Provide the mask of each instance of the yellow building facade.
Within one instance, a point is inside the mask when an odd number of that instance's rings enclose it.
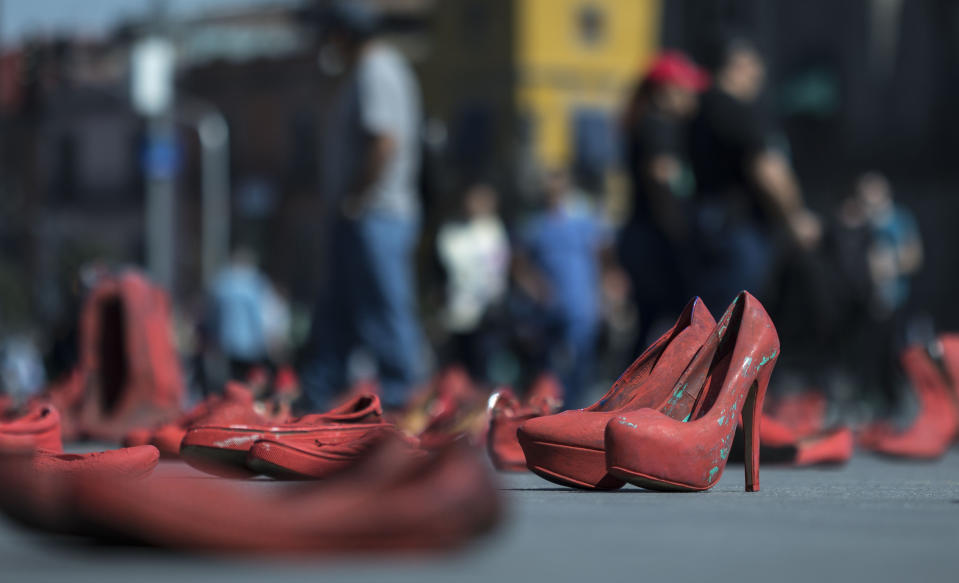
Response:
[[[570,164],[574,155],[574,117],[578,111],[601,112],[615,118],[640,71],[657,51],[661,8],[660,0],[516,0],[514,21],[517,111],[530,122],[533,151],[540,162],[548,166]]]

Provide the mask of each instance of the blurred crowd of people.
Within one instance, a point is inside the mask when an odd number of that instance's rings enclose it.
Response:
[[[691,296],[701,296],[708,307],[723,306],[742,289],[751,290],[770,305],[792,356],[783,362],[782,384],[800,390],[818,389],[882,416],[898,405],[896,355],[904,340],[909,280],[922,264],[922,246],[914,218],[894,200],[891,184],[876,170],[862,173],[833,215],[816,214],[807,205],[789,159],[788,145],[765,101],[765,66],[761,53],[743,37],[722,38],[703,67],[677,51],[662,52],[640,75],[621,115],[622,165],[629,178],[630,210],[626,217],[611,216],[598,195],[577,189],[576,178],[566,167],[542,168],[536,202],[517,215],[501,213],[497,188],[487,180],[470,180],[455,197],[455,213],[442,219],[434,236],[425,229],[418,188],[420,97],[415,77],[400,53],[375,36],[375,21],[369,13],[345,2],[328,32],[330,52],[324,55],[344,76],[327,124],[323,169],[329,275],[317,298],[310,333],[297,358],[306,409],[321,409],[354,381],[357,349],[371,361],[387,407],[402,408],[412,387],[424,381],[428,368],[463,367],[477,385],[522,384],[544,372],[554,373],[564,386],[568,408],[583,405],[603,378],[597,358],[604,331],[624,313],[610,307],[629,302],[638,316],[633,346],[621,359],[627,362],[667,327]],[[426,248],[441,272],[442,292],[420,311],[415,266],[417,244]],[[220,305],[264,287],[232,266],[219,280],[213,294]],[[225,330],[245,320],[237,316],[223,319],[219,335],[225,345],[241,344],[253,328]],[[439,321],[438,331],[424,335],[423,321]],[[256,342],[258,358],[266,357],[265,340]],[[245,363],[244,348],[231,358]]]
[[[767,104],[764,56],[743,37],[723,37],[700,65],[678,51],[664,51],[641,71],[620,115],[621,163],[629,184],[629,211],[618,216],[603,205],[603,193],[580,190],[575,173],[564,167],[539,168],[538,198],[519,213],[502,211],[498,184],[480,177],[464,181],[460,192],[442,192],[456,212],[436,220],[434,208],[422,208],[420,186],[422,107],[417,78],[401,53],[379,37],[376,14],[360,3],[336,2],[326,24],[320,65],[340,78],[338,93],[326,114],[320,172],[325,214],[316,221],[328,257],[318,262],[328,267],[324,283],[317,291],[308,334],[298,347],[292,344],[293,315],[288,301],[257,265],[255,254],[241,245],[212,284],[199,326],[196,367],[200,386],[217,387],[227,378],[247,379],[264,368],[295,366],[303,389],[300,408],[321,411],[357,380],[376,378],[386,408],[401,409],[431,370],[462,366],[476,384],[491,389],[503,384],[522,386],[546,371],[558,377],[565,390],[567,407],[578,407],[668,326],[691,297],[699,296],[715,311],[745,288],[769,305],[788,351],[780,366],[779,385],[805,390],[813,387],[882,416],[899,405],[897,357],[908,327],[909,279],[922,265],[922,245],[915,219],[894,198],[891,183],[877,170],[856,175],[848,196],[833,212],[818,214],[808,207],[790,161],[788,144]],[[42,384],[42,372],[19,357],[25,352],[14,345],[4,352],[6,384]],[[600,367],[608,329],[621,329],[631,313],[636,316],[631,346]],[[418,249],[425,249],[439,270],[440,294],[429,281],[418,284]]]

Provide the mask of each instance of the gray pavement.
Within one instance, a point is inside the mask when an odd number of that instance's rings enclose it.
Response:
[[[588,581],[863,581],[959,581],[959,451],[953,450],[944,460],[932,463],[898,463],[860,454],[846,468],[800,470],[763,467],[761,493],[744,494],[742,466],[731,465],[716,488],[704,494],[669,494],[649,492],[630,487],[611,493],[580,492],[555,486],[529,474],[503,474],[501,479],[510,517],[497,533],[452,556],[384,560],[373,557],[284,561],[249,558],[215,559],[140,549],[94,548],[26,532],[0,517],[0,581],[119,582],[256,581],[266,583],[289,581]]]

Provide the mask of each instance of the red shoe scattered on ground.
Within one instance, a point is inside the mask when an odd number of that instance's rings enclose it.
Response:
[[[523,405],[509,389],[503,389],[492,396],[490,400],[490,424],[487,436],[487,451],[495,468],[506,471],[527,471],[526,458],[517,438],[517,431],[520,426],[531,419],[555,413],[562,405],[562,389],[557,379],[552,375],[544,373],[537,378],[530,389],[526,402]]]
[[[46,390],[39,400],[54,405],[63,417],[62,432],[66,440],[84,437],[119,442],[132,428],[153,426],[176,417],[179,413],[185,391],[179,360],[173,341],[172,320],[169,296],[134,269],[121,272],[102,276],[84,302],[79,318],[79,361],[75,371]]]
[[[90,476],[74,476],[60,481],[60,487],[50,490],[49,504],[64,510],[58,522],[44,525],[44,517],[21,511],[33,525],[90,536],[187,551],[300,554],[358,551],[442,550],[455,547],[491,529],[500,519],[499,495],[488,471],[475,452],[455,443],[435,455],[410,454],[406,446],[389,440],[373,449],[360,465],[332,480],[270,490],[245,488],[229,481],[155,477],[139,480],[121,480]],[[4,508],[10,512],[10,496],[3,496]]]
[[[84,454],[65,454],[58,451],[39,450],[28,454],[0,456],[0,509],[27,526],[60,533],[76,533],[76,527],[73,517],[76,510],[70,496],[72,487],[78,480],[91,479],[101,480],[125,488],[135,481],[147,477],[156,467],[160,454],[153,446],[140,446],[131,448]]]
[[[676,419],[681,420],[689,414],[700,388],[695,384],[675,386],[678,379],[713,330],[715,321],[701,300],[694,298],[686,307],[676,324],[644,352],[624,373],[601,400],[586,408],[532,419],[521,426],[518,435],[529,469],[548,480],[563,485],[587,489],[614,489],[623,486],[623,480],[607,475],[604,434],[607,423],[626,412],[644,408],[661,409],[669,405]]]
[[[19,452],[28,452],[40,449],[59,452],[62,448],[60,416],[55,407],[48,405],[33,405],[26,414],[8,421],[0,422],[0,452],[8,453]]]
[[[139,445],[153,445],[160,451],[161,457],[174,459],[179,457],[180,444],[188,428],[194,425],[213,423],[269,423],[269,418],[261,414],[251,391],[240,383],[231,381],[225,385],[223,394],[209,396],[172,423],[162,425],[153,429],[138,429],[128,432],[123,441],[124,445],[128,447]]]
[[[38,450],[31,458],[32,467],[35,472],[52,475],[63,478],[69,475],[98,475],[113,478],[141,478],[151,473],[157,465],[160,453],[153,446],[138,446],[134,447],[80,454],[63,453],[58,451]]]
[[[778,335],[772,321],[759,301],[747,292],[741,292],[727,310],[713,332],[673,388],[682,393],[693,391],[698,396],[687,415],[676,415],[671,402],[663,410],[643,409],[619,415],[606,426],[606,453],[609,473],[618,478],[648,489],[663,490],[696,491],[709,489],[718,482],[726,465],[740,414],[742,415],[745,438],[746,491],[759,491],[759,472],[760,420],[764,396],[780,350]]]
[[[844,426],[804,436],[798,435],[796,431],[768,415],[763,414],[759,432],[760,445],[759,450],[761,464],[779,464],[799,467],[829,465],[839,465],[847,462],[852,458],[854,451],[854,441],[852,431]],[[744,437],[740,420],[728,461],[739,462],[744,461]]]
[[[383,420],[380,399],[375,396],[360,396],[326,413],[307,415],[289,423],[266,424],[206,423],[196,424],[187,431],[182,441],[180,451],[181,457],[191,465],[206,472],[227,477],[248,477],[255,475],[246,465],[248,451],[256,441],[267,439],[284,441],[290,439],[305,440],[318,439],[327,443],[338,443],[358,436],[373,429],[389,427]]]
[[[383,440],[394,439],[400,444],[406,443],[411,450],[416,449],[415,440],[408,438],[393,427],[377,427],[368,431],[342,441],[327,442],[320,439],[303,440],[297,439],[278,440],[266,439],[255,442],[248,452],[247,465],[251,471],[278,479],[304,480],[328,478],[354,466],[372,449],[380,445]]]
[[[867,427],[860,439],[860,446],[880,454],[896,457],[924,459],[934,459],[942,456],[954,441],[959,430],[959,409],[956,404],[956,396],[950,381],[932,359],[923,346],[912,346],[902,352],[903,367],[919,399],[919,412],[905,430],[897,430],[885,422]],[[945,362],[949,365],[948,357]]]
[[[416,435],[424,449],[438,448],[461,436],[467,437],[472,443],[481,444],[485,442],[485,434],[489,426],[488,411],[489,393],[474,385],[465,370],[460,367],[450,367],[443,371],[428,385],[411,399],[411,403],[399,423],[402,429],[412,435]]]
[[[827,401],[826,397],[821,391],[809,390],[781,396],[770,400],[764,412],[765,416],[774,418],[781,424],[788,428],[798,437],[814,436],[820,434],[827,429],[826,425]]]
[[[799,445],[794,465],[799,466],[830,465],[838,465],[846,463],[852,458],[854,451],[854,437],[852,431],[846,427],[842,427],[830,431],[826,431],[814,436],[805,437],[798,442]]]

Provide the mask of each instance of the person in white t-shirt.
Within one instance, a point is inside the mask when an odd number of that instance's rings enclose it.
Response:
[[[438,256],[447,276],[446,301],[443,313],[444,326],[449,335],[447,360],[452,364],[460,364],[466,367],[472,378],[482,381],[487,379],[490,354],[495,340],[486,320],[489,310],[502,300],[507,289],[510,263],[510,247],[507,232],[497,212],[497,192],[487,184],[475,184],[464,193],[462,218],[446,222],[439,230],[436,243]]]

